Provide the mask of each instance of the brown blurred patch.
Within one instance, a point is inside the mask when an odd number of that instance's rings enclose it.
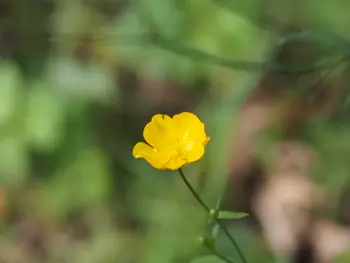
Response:
[[[244,171],[254,159],[253,152],[253,145],[255,136],[260,132],[277,123],[281,120],[283,112],[284,103],[275,98],[268,97],[268,95],[258,91],[252,95],[251,101],[249,100],[243,108],[236,126],[235,133],[235,137],[233,138],[233,149],[230,158],[230,167],[232,171]],[[239,176],[240,172],[233,175]]]
[[[5,189],[2,187],[0,187],[0,219],[1,219],[5,218],[8,214],[7,207],[7,195]]]
[[[276,252],[292,257],[299,250],[299,243],[303,237],[304,233],[307,229],[310,218],[310,212],[314,205],[320,203],[323,199],[323,194],[321,190],[309,180],[308,175],[314,158],[311,150],[301,144],[294,142],[283,142],[278,149],[277,159],[269,175],[269,179],[258,192],[255,197],[253,204],[254,210],[263,229],[263,231],[272,249]]]
[[[311,148],[304,144],[297,141],[293,141],[282,141],[277,145],[277,149],[276,160],[273,167],[273,170],[276,175],[284,173],[297,173],[296,176],[308,177],[310,171],[316,160],[316,152]]]
[[[93,38],[91,34],[85,33],[78,37],[74,47],[73,46],[72,55],[73,57],[79,60],[81,60],[85,61],[90,59],[94,57],[93,56],[95,52],[93,44]]]
[[[314,225],[311,231],[311,237],[312,243],[315,248],[315,262],[322,263],[332,263],[337,257],[342,255],[342,254],[350,251],[350,228],[348,227],[341,226],[331,221],[323,219],[319,219]]]
[[[246,212],[251,210],[249,203],[242,200],[251,200],[252,194],[257,190],[257,185],[264,181],[264,169],[259,162],[258,157],[254,152],[254,140],[258,135],[267,131],[275,125],[282,127],[284,139],[297,139],[303,127],[319,117],[330,118],[337,110],[343,96],[346,91],[346,72],[341,73],[337,81],[333,81],[327,77],[323,77],[319,72],[306,76],[270,72],[261,78],[259,85],[250,95],[241,111],[238,121],[232,129],[235,136],[231,138],[233,142],[229,155],[230,174],[227,198],[232,208],[242,207]],[[311,63],[317,55],[312,52],[312,46],[303,46],[300,42],[284,46],[277,56],[276,61],[283,63],[302,64]],[[297,152],[303,150],[299,144],[291,153],[286,152],[282,155],[293,154],[292,158],[299,158],[299,165],[303,166],[303,154]],[[292,164],[286,164],[281,160],[278,165],[284,166]],[[246,189],[245,185],[251,185],[250,189]],[[282,143],[280,147],[285,148]],[[283,159],[288,160],[289,156]]]

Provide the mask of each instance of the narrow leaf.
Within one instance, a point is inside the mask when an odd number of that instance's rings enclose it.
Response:
[[[197,258],[190,262],[193,263],[225,263],[225,261],[221,259],[216,256],[212,255],[208,255],[210,256],[205,256]]]
[[[215,239],[217,236],[220,230],[220,229],[219,225],[215,225],[212,230],[212,237]]]
[[[249,214],[242,212],[238,212],[224,211],[220,211],[218,217],[218,219],[238,219],[243,218],[249,215]]]

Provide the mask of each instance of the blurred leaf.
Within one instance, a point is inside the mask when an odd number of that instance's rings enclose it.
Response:
[[[48,75],[49,79],[60,91],[73,98],[74,98],[90,101],[108,102],[114,99],[117,94],[113,88],[113,80],[108,69],[103,68],[99,65],[91,63],[81,63],[71,58],[68,57],[64,58],[57,58],[56,60],[52,60],[48,70]]]
[[[138,64],[138,70],[141,75],[146,76],[150,78],[163,78],[167,76],[167,69],[169,66],[167,59],[172,54],[156,47],[149,47],[149,48],[142,50],[142,51],[138,59],[139,63]]]
[[[332,125],[326,122],[322,122],[320,123],[313,123],[309,127],[308,133],[310,139],[322,153],[325,153],[336,156],[348,155],[350,152],[350,145],[349,134],[350,128],[346,126],[342,125]]]
[[[212,255],[207,255],[209,256],[205,256],[198,258],[197,258],[191,261],[191,263],[225,263],[225,261],[221,259],[216,256]]]
[[[113,232],[106,233],[102,232],[95,236],[90,240],[78,246],[72,251],[73,253],[72,257],[67,260],[73,262],[83,262],[87,263],[104,262],[113,262],[120,252],[121,248],[121,244],[124,240],[120,236]]]
[[[142,261],[146,263],[150,263],[159,262],[169,263],[173,262],[174,258],[178,253],[176,250],[176,240],[175,236],[170,233],[163,233],[159,231],[154,230],[153,232],[148,235],[145,253],[142,257]]]
[[[143,17],[143,18],[151,20],[150,22],[156,25],[158,30],[162,33],[169,34],[175,34],[183,29],[181,25],[181,21],[182,15],[179,11],[176,5],[176,1],[166,1],[151,0],[147,1],[138,1],[136,8],[138,8],[138,10]]]
[[[306,8],[305,18],[312,22],[316,27],[321,28],[326,30],[343,36],[349,39],[350,35],[348,31],[346,26],[350,21],[348,14],[347,16],[347,11],[350,7],[350,5],[348,1],[339,0],[331,1],[326,0],[322,0],[317,2],[319,3],[313,7],[315,8]]]
[[[16,108],[16,101],[19,90],[20,80],[21,82],[21,76],[17,67],[13,62],[3,60],[0,60],[0,118],[0,125],[5,122],[13,115]]]
[[[212,0],[207,0],[203,1],[192,1],[188,3],[187,9],[192,10],[192,9],[196,10],[188,14],[187,20],[192,22],[186,28],[188,38],[186,42],[188,41],[190,46],[215,55],[222,56],[226,58],[243,59],[248,59],[252,54],[252,50],[256,50],[256,42],[254,42],[255,37],[258,37],[256,29],[250,21],[225,8],[215,4]]]
[[[238,219],[243,218],[249,215],[249,214],[241,212],[222,211],[219,211],[218,219]]]
[[[199,64],[194,62],[191,58],[187,57],[185,57],[173,54],[173,56],[169,56],[168,63],[169,67],[167,73],[169,77],[170,78],[178,83],[186,86],[187,87],[192,87],[195,82],[195,80],[199,77],[202,72]]]
[[[268,247],[265,241],[257,231],[253,229],[247,220],[243,220],[230,224],[226,227],[228,231],[233,237],[235,239],[246,258],[248,262],[272,262],[272,256]],[[221,254],[226,255],[231,258],[232,258],[234,262],[239,262],[239,256],[236,250],[232,248],[232,244],[225,235],[220,231],[216,239],[216,250]]]
[[[53,28],[56,33],[61,34],[74,33],[78,31],[77,29],[81,30],[84,23],[84,18],[89,18],[89,10],[87,6],[82,4],[80,0],[76,0],[74,1],[58,1],[57,4],[56,16],[53,17]]]
[[[110,47],[111,54],[119,61],[119,64],[128,66],[132,65],[137,64],[141,52],[144,50],[142,46],[143,38],[146,32],[145,25],[141,23],[135,9],[131,8],[125,8],[125,11],[118,16],[117,19],[110,24],[106,26],[104,31],[106,35],[110,35],[106,42]]]
[[[219,210],[221,205],[222,199],[222,197],[219,197],[216,203],[215,207],[218,211]]]
[[[80,208],[86,208],[93,205],[96,205],[104,201],[109,194],[111,185],[110,182],[108,163],[106,158],[102,152],[97,149],[92,149],[80,152],[78,158],[67,167],[57,173],[44,191],[44,197],[45,209],[49,212],[59,217],[64,216],[73,209]]]
[[[335,259],[334,263],[346,263],[350,262],[350,252],[346,252],[344,253],[340,256],[336,258],[336,261]]]
[[[18,186],[22,184],[25,180],[29,172],[29,158],[26,145],[17,137],[2,137],[0,141],[0,180],[1,184],[13,186]]]
[[[261,10],[262,9],[264,4],[263,1],[250,1],[230,0],[211,0],[215,3],[221,6],[221,7],[244,17],[247,17],[254,20],[259,17]]]
[[[109,196],[110,184],[110,176],[107,157],[104,154],[104,153],[96,149],[85,152],[77,163],[76,170],[76,174],[71,176],[77,177],[75,178],[80,181],[79,189],[81,194],[79,200],[84,204],[88,205],[93,204],[97,202],[103,201],[105,197]]]
[[[64,103],[58,93],[53,90],[52,88],[40,83],[30,90],[28,96],[28,101],[25,120],[25,127],[26,137],[30,143],[40,150],[53,150],[58,144],[63,134],[65,111]]]
[[[219,225],[215,225],[212,230],[212,237],[215,238],[217,237],[220,231],[220,229]]]
[[[254,138],[253,150],[256,156],[259,156],[259,158],[265,165],[269,165],[275,160],[277,152],[277,146],[280,140],[283,140],[285,132],[283,123],[273,123],[266,127],[265,127],[263,132],[258,133]]]

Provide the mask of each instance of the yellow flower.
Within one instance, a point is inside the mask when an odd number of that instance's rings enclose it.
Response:
[[[205,145],[209,142],[210,137],[206,135],[204,125],[197,116],[192,113],[185,112],[172,116],[172,118],[167,115],[157,114],[153,116],[151,121],[145,127],[143,133],[144,139],[148,144],[142,142],[138,142],[133,149],[133,156],[136,158],[143,158],[156,169],[165,169],[176,170],[186,164],[194,162],[200,159],[203,155],[205,151]]]

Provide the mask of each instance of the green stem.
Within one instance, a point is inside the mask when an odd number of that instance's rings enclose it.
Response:
[[[222,255],[218,253],[215,249],[207,247],[209,248],[207,249],[210,249],[214,255],[228,263],[235,263],[230,259],[229,259]]]
[[[216,222],[227,237],[231,242],[237,251],[241,260],[243,263],[247,263],[247,261],[240,248],[239,247],[238,243],[236,241],[227,230],[219,219],[215,218],[215,222]],[[191,185],[185,176],[181,168],[178,170],[183,181],[195,198],[207,212],[208,214],[210,213],[210,209],[204,202]]]
[[[222,255],[216,251],[212,242],[209,243],[209,245],[206,241],[205,243],[205,237],[199,237],[203,239],[204,240],[200,240],[199,244],[201,244],[201,245],[206,247],[206,248],[212,252],[212,254],[219,258],[228,263],[234,263],[234,261],[230,260],[232,259],[226,257]]]

